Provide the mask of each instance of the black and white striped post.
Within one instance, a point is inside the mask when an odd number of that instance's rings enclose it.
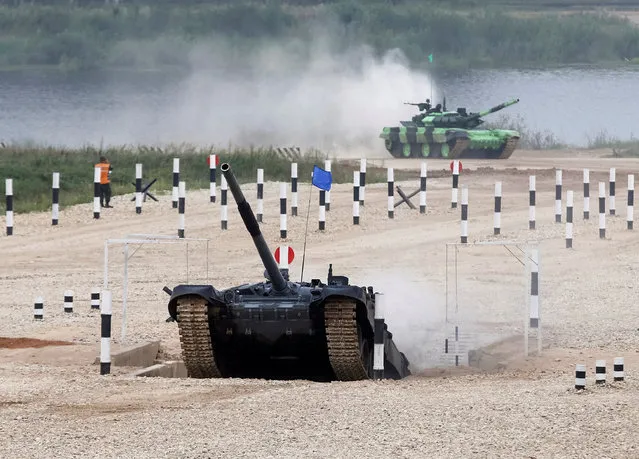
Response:
[[[280,237],[285,240],[287,236],[287,184],[283,182],[280,185]],[[281,257],[283,257],[286,255],[282,252]]]
[[[613,380],[616,381],[624,381],[624,357],[615,357],[614,359],[613,372]]]
[[[422,161],[421,165],[420,174],[420,213],[426,213],[427,203],[427,165],[426,161]]]
[[[359,182],[360,176],[358,171],[354,171],[353,174],[353,225],[359,225],[360,214],[359,209],[360,205],[359,194]]]
[[[100,309],[100,289],[98,288],[93,288],[91,291],[90,298],[90,302],[91,308],[92,310],[96,309]]]
[[[502,182],[495,182],[494,201],[494,235],[499,235],[501,226],[501,214],[502,192]]]
[[[9,236],[13,235],[14,222],[13,219],[13,183],[11,178],[7,178],[5,181],[6,210],[6,235]]]
[[[100,181],[101,169],[98,167],[94,167],[94,189],[93,212],[93,219],[99,219],[101,210],[100,199]]]
[[[589,220],[590,200],[590,188],[589,173],[589,169],[583,168],[583,195],[584,199],[583,204],[583,220]]]
[[[562,170],[557,170],[556,173],[555,199],[555,222],[560,224],[562,215]]]
[[[388,197],[387,200],[388,218],[393,220],[394,216],[394,169],[390,167],[387,170]]]
[[[566,207],[566,248],[573,248],[573,215],[574,195],[572,190],[567,190]]]
[[[186,194],[184,181],[180,181],[178,188],[178,197],[179,195],[178,204],[178,238],[185,238],[185,198]]]
[[[599,182],[599,236],[601,239],[605,239],[606,227],[605,201],[605,182]]]
[[[59,196],[60,180],[60,176],[59,172],[53,172],[52,179],[52,226],[58,225],[59,221]]]
[[[319,190],[319,230],[325,230],[326,222],[326,190]]]
[[[360,173],[359,186],[360,190],[359,191],[359,197],[361,206],[365,206],[365,196],[366,174],[366,159],[362,158],[360,161]]]
[[[228,184],[224,175],[221,175],[221,184],[220,188],[221,192],[220,212],[221,222],[221,230],[228,230]],[[262,201],[258,201],[258,204]]]
[[[586,366],[583,364],[577,364],[575,368],[575,389],[580,390],[585,389],[586,383]]]
[[[210,202],[215,204],[216,200],[216,170],[217,154],[209,154],[209,160],[210,166],[209,164],[210,172],[209,176],[210,186],[209,194],[210,196]]]
[[[111,358],[110,346],[111,342],[111,329],[112,307],[112,295],[110,290],[103,290],[102,293],[101,316],[101,335],[100,358],[100,375],[110,374]]]
[[[452,184],[451,204],[451,208],[457,208],[458,198],[459,173],[459,160],[453,160]]]
[[[462,186],[461,193],[461,243],[467,243],[468,239],[468,190],[467,186]]]
[[[385,339],[385,309],[386,303],[384,294],[377,292],[375,296],[374,325],[374,348],[373,375],[374,379],[379,380],[384,379]]]
[[[297,163],[292,163],[291,166],[291,216],[298,216],[298,167]]]
[[[72,313],[73,311],[73,291],[71,290],[66,290],[64,293],[64,312],[67,313]]]
[[[536,176],[532,175],[533,176],[529,176],[529,229],[533,231],[536,227]]]
[[[628,178],[627,205],[627,230],[633,230],[634,210],[634,175],[629,173]]]
[[[539,310],[539,254],[538,249],[531,249],[530,262],[530,313],[529,328],[539,328],[540,317]]]
[[[178,208],[179,198],[179,189],[180,167],[180,158],[174,158],[173,161],[172,187],[172,208]]]
[[[34,304],[34,319],[38,320],[42,320],[43,318],[43,311],[44,303],[43,299],[41,296],[37,297],[36,298]]]
[[[606,364],[605,360],[596,360],[595,367],[595,384],[605,384],[606,380]]]
[[[142,214],[142,164],[137,162],[135,169],[135,198],[136,214]]]
[[[615,197],[616,193],[616,168],[610,168],[609,177],[609,212],[612,217],[616,214],[616,201]]]
[[[331,193],[328,189],[325,193],[325,205],[326,211],[330,211]],[[329,172],[331,172],[331,160],[325,160],[325,170]]]
[[[257,169],[257,209],[256,213],[257,221],[261,223],[263,220],[263,201],[264,179],[264,169]]]

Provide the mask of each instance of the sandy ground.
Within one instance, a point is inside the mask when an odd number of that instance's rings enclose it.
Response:
[[[594,156],[577,151],[545,153],[519,151],[506,162],[465,161],[460,183],[469,189],[469,241],[513,241],[509,251],[502,246],[449,247],[457,256],[457,279],[450,273],[454,266],[445,244],[459,242],[459,209],[450,209],[451,177],[429,178],[427,215],[399,205],[394,220],[387,219],[387,184],[367,185],[360,226],[351,225],[352,189],[350,185],[334,185],[325,233],[317,231],[317,189],[312,196],[304,278],[325,278],[329,262],[337,274],[347,274],[356,285],[371,285],[392,299],[386,319],[397,343],[410,359],[413,375],[401,381],[320,384],[306,381],[216,380],[131,378],[131,368],[113,367],[113,375],[101,376],[93,362],[99,351],[99,314],[90,310],[90,289],[103,283],[104,241],[138,233],[176,235],[178,218],[167,194],[144,204],[142,215],[136,215],[130,196],[116,197],[113,209],[103,209],[101,219],[93,220],[91,204],[62,209],[59,226],[51,227],[49,212],[15,216],[15,236],[0,236],[2,293],[0,297],[0,336],[64,340],[75,344],[37,348],[0,348],[0,457],[381,457],[639,457],[636,426],[639,421],[639,324],[637,304],[638,232],[626,229],[626,176],[639,170],[639,160],[605,158],[605,150]],[[210,239],[203,243],[130,246],[126,341],[121,341],[123,250],[116,244],[109,251],[109,284],[114,296],[113,349],[160,338],[165,356],[180,357],[176,324],[166,322],[168,297],[161,288],[184,282],[211,282],[219,288],[262,279],[263,269],[233,204],[229,206],[229,231],[220,230],[220,205],[208,202],[208,190],[187,190],[186,237]],[[527,274],[521,264],[526,240],[539,245],[543,355],[522,356]],[[443,341],[454,324],[460,326],[460,354],[486,341],[511,336],[517,344],[498,372],[450,366],[450,355],[443,355]],[[284,241],[296,250],[291,276],[299,279],[309,187],[300,187],[300,217],[288,217],[288,241],[279,240],[278,184],[265,185],[264,234],[273,249]],[[564,211],[566,190],[574,190],[574,249],[565,249],[565,225],[554,223],[555,167],[563,170]],[[616,216],[606,215],[607,235],[603,241],[598,235],[597,182],[607,182],[610,166],[617,171]],[[606,359],[611,382],[613,357],[625,357],[627,381],[594,386],[595,359]],[[496,180],[503,183],[502,235],[493,237],[493,191]],[[528,231],[528,175],[537,176],[537,231]],[[591,219],[582,220],[582,167],[591,168]],[[587,390],[574,391],[574,368],[577,363],[587,364]],[[418,170],[420,161],[372,160],[368,163]],[[69,288],[76,294],[73,314],[63,313],[63,293]],[[33,320],[33,303],[36,296],[44,297],[44,321]],[[448,162],[428,161],[430,172],[447,168]],[[408,192],[418,187],[418,179],[399,183]],[[254,206],[255,185],[243,187]]]

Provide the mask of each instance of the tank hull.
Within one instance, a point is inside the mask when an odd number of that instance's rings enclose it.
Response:
[[[349,285],[337,286],[326,285],[294,284],[292,294],[269,296],[269,282],[218,291],[211,286],[195,286],[181,285],[174,288],[169,305],[169,313],[178,323],[183,356],[189,376],[202,378],[213,377],[231,377],[277,379],[305,379],[320,381],[369,379],[373,376],[374,296],[369,289]],[[390,332],[385,329],[384,378],[399,379],[410,375],[408,360],[396,347]]]
[[[511,130],[472,130],[457,128],[439,128],[431,126],[411,126],[409,121],[404,123],[408,124],[397,127],[384,127],[379,137],[384,139],[386,149],[393,157],[402,158],[438,158],[461,159],[465,158],[488,159],[508,159],[516,149],[520,136],[519,132]]]

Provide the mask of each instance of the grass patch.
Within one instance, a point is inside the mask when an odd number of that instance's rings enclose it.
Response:
[[[612,157],[639,157],[639,139],[635,139],[633,135],[629,140],[622,140],[617,137],[611,135],[605,130],[603,130],[593,136],[588,136],[588,149],[597,149],[608,148],[612,149]]]
[[[106,155],[113,167],[111,182],[114,195],[134,193],[135,167],[137,163],[143,163],[143,182],[148,183],[151,179],[158,178],[150,191],[158,194],[172,190],[173,157],[180,157],[180,180],[185,181],[188,190],[209,188],[209,169],[206,161],[209,155],[214,153],[220,156],[220,162],[229,162],[239,183],[256,183],[256,169],[263,168],[265,181],[290,181],[291,160],[284,158],[271,148],[237,149],[225,149],[201,148],[188,145],[170,145],[162,148],[139,146],[124,146],[102,150],[92,147],[73,149],[44,146],[29,146],[11,145],[0,149],[0,189],[4,197],[6,178],[13,178],[14,212],[19,213],[51,209],[52,172],[60,172],[60,208],[82,203],[90,203],[93,199],[93,168],[100,155]],[[309,183],[314,164],[323,167],[326,155],[316,150],[310,150],[297,159],[299,183]],[[352,168],[340,167],[333,161],[332,174],[334,183],[352,183]],[[386,169],[368,167],[367,172],[367,182],[373,183],[386,181]],[[5,213],[5,202],[3,198],[0,202],[0,212]],[[218,188],[221,175],[218,169]],[[404,176],[397,173],[398,181]]]

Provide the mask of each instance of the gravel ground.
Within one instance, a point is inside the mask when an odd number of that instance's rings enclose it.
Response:
[[[0,350],[0,457],[377,457],[390,454],[401,457],[639,457],[635,428],[639,418],[636,373],[639,344],[637,300],[637,231],[626,231],[626,174],[639,164],[626,159],[617,168],[617,217],[607,216],[607,239],[598,239],[597,181],[608,181],[605,166],[591,171],[591,220],[582,221],[581,171],[572,158],[544,158],[548,168],[564,168],[564,190],[575,190],[574,250],[565,250],[565,225],[554,223],[554,170],[537,170],[537,231],[528,231],[528,172],[492,169],[461,176],[461,183],[469,186],[469,241],[534,240],[540,244],[540,290],[544,355],[520,358],[515,350],[505,369],[495,374],[443,366],[442,340],[449,332],[444,322],[452,286],[446,283],[445,243],[459,241],[459,209],[450,209],[450,178],[428,180],[428,215],[398,206],[395,220],[386,219],[386,183],[367,186],[360,227],[351,226],[351,186],[334,186],[324,234],[317,230],[317,192],[312,197],[304,278],[325,278],[329,262],[337,274],[348,274],[355,285],[370,285],[394,299],[386,319],[399,347],[408,355],[414,375],[402,381],[319,384],[301,381],[134,379],[126,374],[133,369],[114,367],[112,375],[101,377],[92,362],[99,350],[99,315],[89,307],[90,288],[102,285],[104,240],[139,233],[176,235],[177,215],[167,194],[144,204],[142,215],[136,215],[129,196],[115,197],[114,209],[104,209],[100,221],[93,220],[91,204],[62,209],[59,227],[51,227],[49,212],[15,216],[15,236],[0,238],[2,292],[0,336],[69,340],[73,346]],[[109,274],[114,297],[113,348],[160,339],[166,356],[180,356],[176,325],[165,322],[167,297],[161,288],[187,281],[185,246],[173,244],[138,248],[129,265],[126,342],[120,341],[123,254],[120,246],[110,249]],[[514,256],[500,248],[473,247],[458,251],[458,319],[469,345],[494,336],[522,333],[525,274]],[[218,288],[261,279],[263,269],[233,204],[229,206],[229,231],[220,231],[219,204],[208,203],[208,191],[187,191],[186,237],[210,239],[208,255],[202,243],[190,243],[188,282],[211,282]],[[288,241],[279,240],[278,184],[266,183],[263,232],[272,249],[284,241],[296,249],[291,278],[300,276],[308,187],[300,187],[300,218],[288,217]],[[610,368],[615,356],[626,358],[627,381],[596,388],[593,383],[595,359],[605,358]],[[492,237],[494,181],[503,181],[502,236]],[[573,390],[575,363],[588,365],[588,389],[580,393]],[[75,313],[64,314],[61,302],[65,289],[75,290]],[[33,301],[37,295],[45,298],[45,321],[33,321]],[[507,163],[510,168],[534,163],[522,152]],[[245,186],[245,194],[254,202],[255,186]],[[418,180],[399,184],[406,190],[416,189]]]

